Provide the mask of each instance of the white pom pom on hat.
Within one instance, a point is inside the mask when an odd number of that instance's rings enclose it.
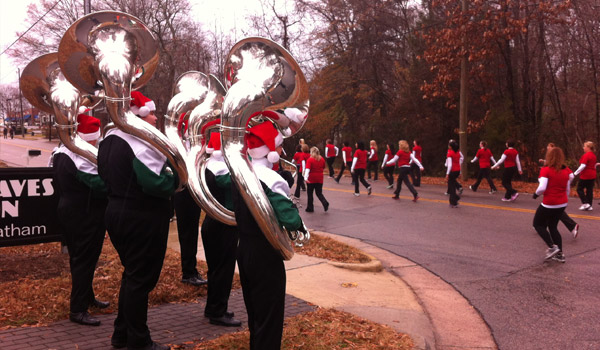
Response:
[[[283,136],[275,127],[272,123],[267,121],[248,129],[249,134],[247,137],[248,153],[253,159],[257,159],[266,157],[270,163],[277,163],[280,158],[275,149],[283,143]]]

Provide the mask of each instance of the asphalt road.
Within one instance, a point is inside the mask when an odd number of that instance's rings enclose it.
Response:
[[[392,192],[382,180],[373,183],[373,195],[367,196],[365,188],[361,188],[361,197],[354,197],[349,177],[344,177],[339,185],[327,177],[323,192],[332,205],[326,214],[317,200],[314,213],[300,212],[309,227],[341,235],[357,238],[411,260],[441,277],[462,293],[481,314],[490,327],[499,348],[504,350],[541,349],[600,349],[600,206],[595,198],[595,212],[581,212],[577,210],[580,204],[578,198],[572,198],[567,212],[581,225],[579,237],[575,241],[567,230],[559,223],[567,263],[544,262],[545,246],[532,227],[533,214],[540,201],[534,200],[527,194],[522,194],[515,203],[500,202],[501,192],[491,196],[485,191],[474,193],[466,188],[459,208],[449,208],[444,186],[426,185],[418,189],[421,198],[418,203],[413,203],[405,187],[400,201],[391,200]],[[41,139],[34,141],[16,137],[12,140],[0,139],[0,159],[13,166],[46,166],[51,151],[57,143]],[[42,156],[31,158],[27,156],[28,149],[41,149]],[[306,208],[306,192],[302,192],[301,204]]]
[[[532,219],[540,200],[533,200],[530,194],[523,194],[513,203],[501,202],[502,191],[490,196],[487,191],[471,192],[466,185],[459,209],[450,208],[442,186],[426,185],[418,189],[421,198],[418,203],[412,203],[409,191],[404,187],[400,201],[391,200],[392,190],[386,189],[384,181],[374,182],[371,197],[361,188],[361,197],[354,197],[349,178],[343,178],[340,185],[327,178],[324,187],[324,194],[331,204],[329,212],[324,213],[316,198],[315,213],[300,212],[309,227],[337,234],[358,238],[411,260],[431,271],[452,285],[470,301],[489,325],[500,349],[600,349],[600,219],[599,214],[600,208],[595,199],[596,211],[579,212],[579,198],[572,198],[567,212],[580,224],[580,236],[576,239],[559,223],[567,263],[544,262],[545,245],[532,226]],[[306,192],[302,192],[301,204],[306,204]]]

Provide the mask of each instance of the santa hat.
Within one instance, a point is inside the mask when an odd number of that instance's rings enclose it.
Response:
[[[212,132],[210,136],[210,138],[207,145],[206,152],[207,153],[212,155],[212,157],[216,157],[218,158],[222,156],[221,145],[221,136],[220,132]]]
[[[80,114],[88,114],[89,116],[88,112],[92,110],[90,109],[86,106],[83,105],[79,107],[78,112]]]
[[[275,149],[283,143],[283,136],[275,127],[271,122],[264,122],[249,129],[248,130],[247,142],[249,155],[254,159],[266,157],[270,163],[277,163],[279,160],[279,155]]]
[[[78,121],[77,130],[78,134],[83,140],[88,141],[93,141],[97,140],[100,136],[100,128],[101,124],[99,119],[85,114],[79,114],[77,117],[77,123]]]
[[[151,111],[155,111],[156,109],[155,103],[151,100],[138,91],[131,91],[131,97],[130,110],[135,114],[141,117],[145,117],[149,115]]]
[[[213,128],[219,125],[221,122],[220,118],[218,118],[216,119],[206,123],[201,127],[201,132],[200,130],[201,135],[205,135],[207,131],[208,128]],[[202,142],[203,146],[206,141],[205,141],[203,137]],[[208,138],[212,138],[212,134],[208,136],[210,137]],[[219,143],[220,141],[220,136],[219,138]],[[220,145],[219,148],[220,150]]]

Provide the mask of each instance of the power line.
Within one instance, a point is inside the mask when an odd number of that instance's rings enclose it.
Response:
[[[51,8],[34,23],[22,34],[12,43],[1,53],[0,54],[1,55],[5,53],[17,42],[25,35],[41,20],[51,11],[53,10],[60,1],[61,0],[58,0]]]

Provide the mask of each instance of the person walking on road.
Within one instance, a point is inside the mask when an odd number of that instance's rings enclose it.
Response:
[[[367,167],[368,175],[368,179],[371,179],[371,170],[374,169],[374,173],[373,180],[376,181],[378,180],[378,149],[377,144],[375,140],[371,140],[370,143],[370,151],[368,157],[368,163]]]
[[[345,141],[344,143],[343,141],[342,155],[343,161],[341,169],[338,175],[335,179],[335,180],[338,184],[346,168],[351,169],[352,161],[352,149],[349,145],[349,141]]]
[[[595,149],[594,143],[590,141],[586,141],[583,145],[583,149],[584,153],[579,161],[580,165],[573,175],[579,176],[579,179],[577,187],[577,192],[582,204],[579,208],[579,210],[588,211],[592,211],[593,193],[594,184],[596,177],[596,166],[597,158],[594,153]]]
[[[4,139],[7,139],[8,130],[6,126],[3,128],[3,133]]]
[[[353,159],[351,167],[351,172],[353,175],[353,182],[355,186],[355,191],[354,195],[359,197],[359,180],[367,190],[369,196],[372,189],[368,182],[364,179],[367,163],[367,151],[364,150],[364,142],[360,141],[356,143],[356,150]]]
[[[325,166],[325,161],[321,155],[317,147],[312,147],[310,150],[310,157],[306,163],[306,166],[303,174],[307,184],[307,196],[308,200],[306,212],[314,212],[313,199],[313,192],[316,192],[317,197],[323,205],[324,211],[328,211],[329,204],[322,192],[323,184],[323,173]]]
[[[296,151],[291,162],[297,166],[297,174],[302,174],[305,167],[305,160],[304,153],[302,150],[302,145],[300,144],[296,146]],[[300,190],[305,189],[305,185],[304,180],[302,176],[297,176],[295,195],[298,198],[300,194]]]
[[[408,143],[406,140],[399,140],[399,150],[396,154],[391,160],[386,163],[386,165],[389,165],[397,163],[399,169],[399,173],[397,183],[397,187],[392,198],[399,201],[399,195],[401,191],[402,183],[403,181],[409,190],[413,195],[413,202],[415,202],[419,199],[418,194],[410,182],[409,178],[409,174],[411,171],[410,161],[414,162],[419,167],[422,172],[424,169],[419,161],[410,151]]]
[[[381,168],[383,169],[383,174],[388,182],[387,188],[389,189],[393,188],[394,178],[394,172],[396,164],[395,163],[387,164],[394,156],[394,149],[392,144],[386,144],[386,149],[384,157]]]
[[[564,211],[568,204],[568,197],[570,190],[570,185],[574,177],[572,171],[564,165],[565,156],[561,148],[555,147],[548,151],[546,158],[546,166],[540,170],[539,180],[539,185],[534,194],[534,199],[543,194],[543,200],[537,209],[533,221],[533,225],[536,231],[544,241],[548,247],[546,252],[545,259],[553,259],[564,263],[565,259],[562,248],[562,239],[557,227],[561,215]]]
[[[411,170],[410,175],[412,182],[415,187],[420,187],[421,179],[421,171],[419,166],[415,162],[411,162]],[[413,140],[413,146],[412,153],[415,158],[422,164],[422,148],[419,140]]]
[[[472,185],[468,186],[472,191],[476,192],[480,184],[482,179],[485,177],[490,187],[490,194],[496,193],[497,189],[491,177],[490,170],[491,165],[495,165],[496,162],[493,156],[491,151],[487,147],[487,141],[480,141],[480,148],[471,162],[474,163],[479,160],[479,169],[477,181]]]
[[[446,177],[448,184],[449,204],[451,208],[457,208],[460,197],[458,193],[458,184],[457,179],[460,174],[460,162],[461,154],[459,151],[459,146],[457,142],[453,140],[449,141],[446,163]]]
[[[339,152],[339,150],[333,143],[331,139],[327,139],[326,142],[325,156],[327,160],[327,164],[329,171],[329,176],[330,178],[334,178],[334,173],[333,164]]]
[[[514,148],[515,144],[515,140],[509,140],[505,143],[507,148],[500,159],[491,169],[498,169],[501,164],[504,163],[505,168],[504,172],[502,176],[502,185],[507,190],[502,200],[506,202],[511,201],[515,201],[520,194],[512,187],[512,180],[516,172],[522,175],[522,170],[520,162],[519,157],[518,151]]]

